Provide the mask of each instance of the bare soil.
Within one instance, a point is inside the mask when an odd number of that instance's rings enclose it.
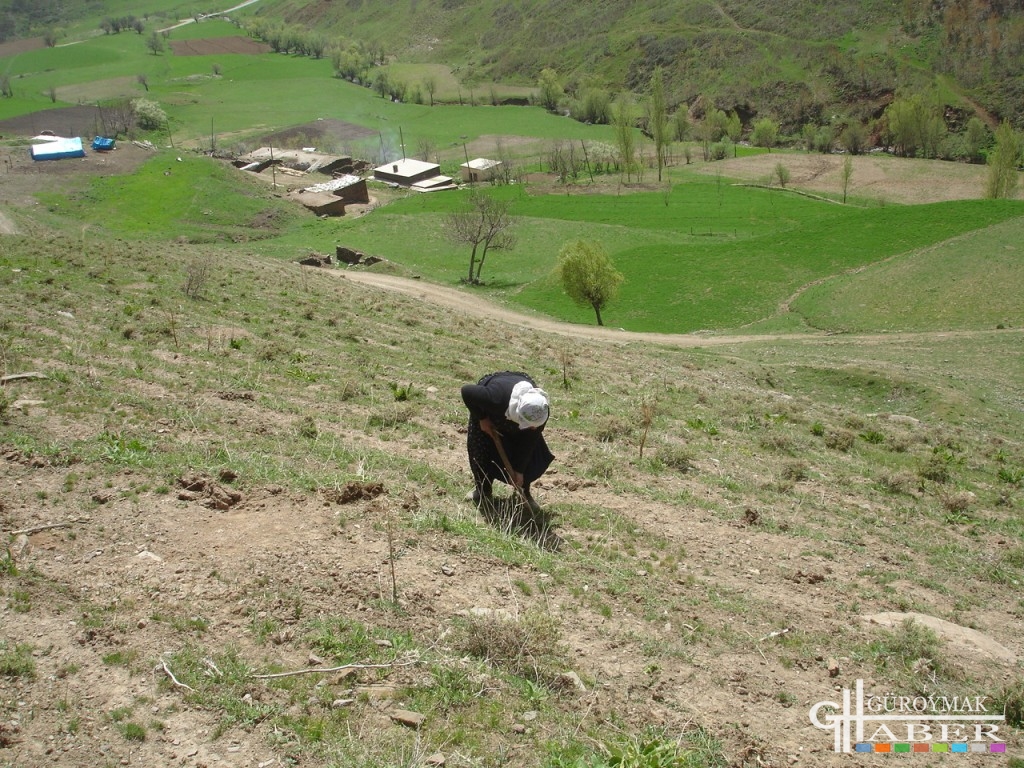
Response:
[[[87,137],[91,138],[99,133],[98,126],[102,125],[99,109],[95,106],[83,105],[45,110],[0,121],[0,137],[6,138],[15,137],[30,137],[38,135],[45,131],[51,131],[55,136],[72,137]]]
[[[265,144],[286,148],[298,148],[303,145],[337,147],[349,146],[351,142],[376,137],[378,132],[345,121],[332,118],[325,118],[262,136],[259,141]]]
[[[864,198],[885,203],[916,204],[966,199],[977,199],[983,196],[987,171],[986,166],[935,160],[916,160],[911,163],[885,154],[870,154],[851,157],[854,168],[847,187],[847,196],[853,201]],[[717,174],[754,183],[779,185],[774,177],[777,165],[785,166],[790,175],[787,187],[826,195],[834,199],[842,195],[842,174],[845,156],[814,153],[780,153],[776,152],[710,163],[699,163],[695,166],[704,173]]]
[[[176,56],[191,56],[237,54],[259,54],[268,53],[274,50],[267,44],[247,37],[237,36],[230,36],[218,38],[179,40],[170,40],[170,46]]]
[[[45,47],[45,43],[42,37],[35,38],[29,38],[0,43],[0,59]]]
[[[16,210],[20,208],[32,208],[39,204],[34,195],[40,191],[56,189],[67,179],[85,174],[92,176],[114,176],[130,173],[152,155],[153,151],[130,141],[122,141],[115,144],[115,149],[105,152],[97,152],[86,149],[86,157],[40,161],[33,160],[28,146],[0,147],[0,233],[13,233]],[[77,111],[68,116],[68,120],[85,119]],[[71,108],[75,110],[88,108]]]

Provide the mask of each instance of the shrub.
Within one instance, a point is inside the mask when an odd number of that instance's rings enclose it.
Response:
[[[806,480],[808,476],[808,467],[805,462],[797,460],[786,463],[783,467],[780,474],[783,479],[795,482]]]
[[[968,512],[975,497],[972,493],[965,491],[959,492],[946,492],[939,495],[940,502],[946,511],[954,515],[963,515]]]
[[[671,445],[659,447],[656,458],[666,467],[684,474],[694,468],[694,460],[692,455],[684,446]]]
[[[995,705],[994,711],[1001,710],[1005,717],[1008,725],[1018,728],[1024,727],[1024,679],[1019,678],[1008,683],[992,697]]]
[[[606,419],[598,428],[597,437],[600,442],[613,442],[618,438],[631,436],[633,429],[631,424],[618,417],[613,416]]]
[[[913,678],[936,678],[955,679],[959,676],[957,669],[940,658],[941,643],[933,630],[912,620],[908,619],[890,631],[883,631],[880,637],[867,645],[867,652],[879,671],[906,675]]]
[[[298,425],[298,433],[301,437],[312,440],[319,436],[319,430],[315,420],[312,416],[307,415],[300,419]]]
[[[1024,484],[1024,469],[1018,468],[1002,467],[997,471],[997,476],[1000,481],[1004,483],[1019,486]],[[3,404],[2,395],[0,395],[0,418],[3,414]]]
[[[26,644],[17,644],[12,647],[5,641],[0,640],[0,677],[34,679],[36,674],[35,664],[32,655],[32,648]]]
[[[168,123],[168,116],[157,102],[146,99],[137,99],[132,102],[135,112],[136,122],[143,130],[158,130],[163,128]]]
[[[879,479],[880,486],[889,493],[898,494],[910,494],[916,483],[916,479],[910,472],[898,472],[888,473],[882,473]]]
[[[825,445],[829,448],[845,452],[851,450],[854,444],[856,437],[854,433],[848,430],[840,429],[828,433],[825,437]]]
[[[565,649],[561,645],[559,627],[555,618],[549,614],[533,612],[514,619],[497,613],[472,615],[458,628],[455,646],[459,651],[483,660],[512,674],[545,684],[552,684],[564,670]]]
[[[919,476],[924,479],[939,483],[944,483],[949,482],[952,476],[951,468],[952,458],[948,453],[941,451],[934,451],[922,465],[918,472]]]

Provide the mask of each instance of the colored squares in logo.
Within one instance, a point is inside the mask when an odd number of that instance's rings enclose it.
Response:
[[[971,742],[969,746],[970,746],[970,752],[974,753],[975,752],[983,753],[988,752],[988,748],[986,744],[978,742]]]
[[[907,753],[911,752],[911,744],[907,743],[897,743],[893,745],[893,752],[900,753]]]
[[[949,752],[949,744],[943,743],[936,743],[932,745],[932,752],[937,753],[944,753]]]
[[[990,751],[993,753],[1006,753],[1006,743],[994,743],[990,745]]]
[[[892,745],[888,743],[876,743],[874,746],[874,751],[877,753],[888,753],[892,751]]]
[[[967,743],[954,743],[950,745],[950,751],[953,753],[968,753],[968,747]]]
[[[931,745],[928,743],[919,743],[913,743],[913,752],[918,753],[925,753],[931,751]]]
[[[861,753],[862,752],[874,752],[874,745],[870,743],[857,743],[854,747],[855,752]]]

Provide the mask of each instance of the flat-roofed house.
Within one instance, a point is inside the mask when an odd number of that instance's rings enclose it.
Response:
[[[346,205],[357,203],[369,203],[369,197],[365,180],[354,175],[345,175],[335,179],[288,193],[290,197],[318,215],[327,216],[337,216],[344,215]]]
[[[470,183],[490,181],[499,176],[502,170],[502,162],[494,160],[482,158],[477,158],[464,163],[460,166],[461,172],[461,177],[464,182]]]
[[[408,158],[389,162],[374,169],[373,175],[376,180],[393,183],[403,186],[410,187],[418,182],[435,177],[440,175],[440,165]]]

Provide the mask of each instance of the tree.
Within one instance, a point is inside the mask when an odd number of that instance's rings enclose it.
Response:
[[[742,123],[737,112],[734,111],[728,115],[725,126],[725,132],[729,139],[734,145],[738,143],[742,136]]]
[[[150,52],[154,55],[161,53],[164,49],[164,45],[163,40],[155,30],[146,40],[146,46]]]
[[[705,161],[711,160],[711,145],[726,135],[729,118],[725,112],[714,107],[709,107],[705,112],[703,120],[698,124],[696,132],[697,137],[701,144]]]
[[[751,133],[751,143],[755,146],[767,148],[770,154],[772,148],[778,142],[779,128],[779,124],[771,118],[766,117],[760,119],[755,122]]]
[[[673,117],[673,121],[674,137],[675,141],[681,142],[687,139],[690,129],[690,123],[687,111],[684,105],[680,105]]]
[[[801,138],[805,148],[809,152],[814,151],[816,143],[816,139],[818,132],[818,126],[812,123],[805,123],[801,130]]]
[[[424,90],[427,92],[429,98],[430,106],[434,106],[434,95],[437,90],[438,85],[437,80],[433,75],[429,75],[424,78],[422,82]]]
[[[851,120],[842,130],[839,137],[840,144],[850,153],[854,155],[858,155],[862,153],[867,145],[868,139],[868,134],[867,130],[863,124],[855,120]]]
[[[947,131],[941,112],[938,106],[925,100],[922,96],[916,94],[906,98],[897,99],[886,108],[885,115],[888,122],[889,134],[896,154],[906,157],[914,157],[919,153],[932,157],[937,154],[938,148]]]
[[[557,111],[559,104],[564,93],[564,87],[556,71],[550,68],[545,68],[540,74],[538,82],[540,104],[546,109],[551,112]]]
[[[843,167],[841,174],[842,186],[842,202],[845,204],[847,200],[847,196],[849,185],[853,172],[853,161],[851,155],[845,155]]]
[[[609,256],[600,244],[592,241],[576,240],[565,244],[560,251],[556,273],[567,295],[579,306],[589,306],[595,310],[597,324],[602,327],[603,323],[601,312],[617,295],[618,289],[624,278],[615,268]]]
[[[489,250],[509,250],[515,247],[516,239],[511,229],[518,222],[510,213],[511,201],[497,199],[479,190],[469,192],[466,207],[445,217],[444,226],[448,239],[454,242],[471,246],[471,252],[467,282],[478,284],[485,259]]]
[[[611,98],[608,92],[598,87],[586,87],[573,109],[575,120],[590,124],[608,124],[612,122]]]
[[[988,157],[988,174],[985,193],[987,199],[1008,199],[1013,197],[1018,183],[1018,168],[1022,154],[1022,138],[1005,119],[995,131],[995,147]]]
[[[137,123],[143,130],[158,130],[164,128],[168,121],[168,116],[157,102],[146,99],[139,98],[132,101],[132,105],[134,109],[134,116]]]
[[[655,151],[658,174],[658,181],[662,182],[662,174],[667,148],[670,142],[670,133],[664,89],[663,73],[661,66],[657,66],[652,74],[650,82],[650,107],[648,127],[655,146]]]
[[[620,155],[622,167],[626,174],[627,181],[631,179],[631,175],[636,166],[636,141],[634,131],[634,110],[632,101],[628,92],[621,92],[615,102],[613,116],[616,142]]]
[[[123,134],[127,135],[131,133],[136,123],[135,100],[124,98],[120,98],[97,104],[103,135],[115,137]]]
[[[989,132],[985,125],[977,116],[973,116],[967,123],[964,135],[964,150],[968,160],[973,163],[978,163],[982,156],[982,150],[989,140]]]
[[[780,161],[776,164],[773,176],[777,178],[779,183],[780,187],[784,188],[790,179],[790,173],[787,167]]]
[[[392,86],[389,78],[387,72],[381,70],[377,72],[374,78],[372,86],[374,91],[375,91],[383,98],[387,96]]]

